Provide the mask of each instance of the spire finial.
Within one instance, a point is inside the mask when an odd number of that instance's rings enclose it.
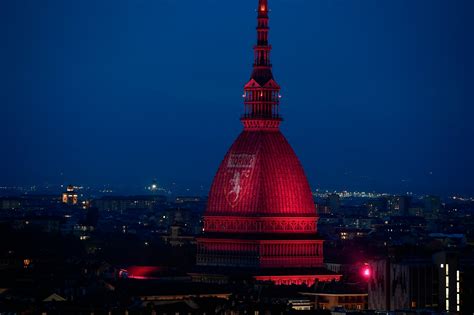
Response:
[[[268,14],[268,1],[266,0],[259,0],[259,6],[258,8],[259,14]]]
[[[259,0],[258,4],[257,29],[257,43],[254,47],[254,59],[253,70],[250,81],[244,86],[244,95],[245,111],[242,120],[246,129],[254,129],[258,130],[265,129],[277,129],[281,120],[279,113],[279,108],[280,88],[273,78],[272,67],[270,59],[271,46],[268,41],[269,25],[269,19],[268,15],[269,9],[268,4],[268,0]]]
[[[255,66],[270,66],[270,53],[271,47],[268,42],[268,37],[269,29],[268,25],[269,19],[268,14],[269,10],[268,5],[268,0],[259,0],[258,12],[257,21],[257,44],[254,48],[255,52]]]

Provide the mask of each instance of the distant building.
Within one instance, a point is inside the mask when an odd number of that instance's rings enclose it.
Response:
[[[0,209],[3,210],[12,210],[19,209],[21,206],[22,205],[21,198],[15,197],[2,197],[4,198],[0,198]]]
[[[378,217],[382,215],[387,212],[388,205],[388,201],[387,197],[380,197],[382,198],[371,199],[366,205],[368,212],[368,216],[373,217]]]
[[[359,205],[343,205],[345,206],[341,206],[339,215],[340,214],[341,214],[345,216],[362,216],[367,217],[368,215],[368,211],[367,207]]]
[[[437,217],[441,214],[442,210],[442,206],[441,199],[437,196],[427,196],[423,198],[424,208],[424,214],[429,217]]]
[[[179,196],[175,198],[175,203],[178,204],[182,204],[191,203],[200,204],[206,201],[205,200],[205,199],[201,197],[195,196]]]
[[[365,216],[353,215],[344,215],[342,218],[342,223],[344,227],[351,227],[361,229],[371,229],[374,223],[378,221],[376,219]]]
[[[389,201],[389,205],[391,214],[397,216],[404,216],[408,215],[411,201],[411,197],[409,196],[393,196]]]
[[[329,206],[325,204],[319,204],[315,203],[318,214],[322,215],[327,214],[331,214],[331,211]]]
[[[27,194],[19,197],[6,197],[0,198],[0,209],[5,210],[20,209],[28,211],[32,211],[49,209],[56,208],[60,207],[62,202],[62,196],[54,195]]]
[[[455,234],[435,233],[430,233],[428,236],[431,238],[436,240],[441,243],[444,247],[449,248],[454,248],[456,247],[458,248],[465,247],[467,244],[466,234]]]
[[[157,207],[157,206],[165,204],[168,199],[164,196],[154,195],[149,195],[145,196],[107,196],[97,199],[93,200],[92,205],[98,208],[100,212],[106,211],[117,212],[122,213],[127,210],[140,209],[146,209],[151,210]]]
[[[75,190],[74,186],[70,185],[68,185],[66,191],[62,193],[62,203],[70,205],[76,205],[78,202],[78,195],[76,191]]]
[[[16,229],[23,229],[28,227],[37,229],[44,232],[51,233],[56,233],[60,231],[61,226],[65,219],[63,217],[59,216],[41,215],[37,215],[39,216],[26,217],[18,221],[15,225]]]
[[[181,246],[189,244],[194,244],[196,240],[195,236],[186,233],[187,229],[181,225],[175,224],[170,227],[170,234],[162,237],[162,238],[166,244],[167,243],[174,247],[177,246]]]
[[[356,238],[358,238],[367,237],[371,230],[371,229],[356,228],[348,227],[341,227],[335,229],[337,234],[342,241],[348,240],[352,240]]]
[[[424,215],[424,209],[420,207],[410,207],[408,211],[408,215],[411,216],[423,217]]]
[[[180,209],[188,209],[193,211],[194,212],[199,212],[201,215],[203,211],[204,211],[207,199],[205,198],[194,196],[184,197],[186,196],[180,196],[176,197],[174,202],[175,206],[176,207]]]
[[[327,201],[327,205],[332,213],[339,213],[341,205],[340,199],[339,195],[334,193],[335,194],[330,194],[327,198],[326,203]]]
[[[303,295],[312,298],[313,306],[314,309],[318,309],[336,311],[339,309],[350,310],[366,310],[368,307],[368,295],[366,290],[356,285],[351,285],[340,282],[331,282],[325,283],[321,282],[316,285],[313,292],[302,292]]]

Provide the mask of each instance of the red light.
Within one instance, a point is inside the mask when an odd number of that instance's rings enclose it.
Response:
[[[367,264],[363,266],[362,271],[362,275],[365,279],[369,279],[371,275],[371,270],[370,268]]]

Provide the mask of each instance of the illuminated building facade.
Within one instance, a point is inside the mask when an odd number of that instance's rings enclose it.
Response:
[[[390,311],[414,309],[430,309],[439,313],[460,314],[472,314],[474,310],[474,304],[472,298],[474,291],[473,285],[474,277],[474,256],[466,251],[453,249],[448,251],[442,251],[431,255],[416,257],[397,256],[371,261],[370,266],[372,271],[368,281],[369,309],[381,311]]]
[[[75,205],[78,203],[78,195],[76,191],[75,190],[74,186],[70,185],[66,187],[66,192],[63,192],[62,197],[62,201],[64,204]]]
[[[274,79],[270,59],[271,46],[268,40],[269,26],[268,5],[267,0],[259,0],[258,11],[257,42],[254,48],[254,63],[251,78],[244,88],[244,113],[241,119],[244,129],[229,150],[219,168],[212,184],[204,217],[204,235],[198,239],[197,265],[230,268],[245,268],[252,271],[252,275],[258,280],[271,281],[277,284],[312,284],[317,281],[338,280],[339,276],[323,269],[323,240],[318,238],[317,229],[318,218],[311,191],[303,169],[295,153],[279,129],[282,120],[279,112],[280,96],[280,87]]]

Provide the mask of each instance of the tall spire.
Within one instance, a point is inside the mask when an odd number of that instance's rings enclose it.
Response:
[[[250,80],[244,87],[244,95],[245,111],[242,120],[246,129],[277,129],[281,120],[279,113],[279,108],[280,88],[273,78],[272,67],[270,60],[270,53],[272,48],[269,42],[269,19],[268,12],[269,14],[268,0],[259,0],[257,11],[257,43],[254,47],[254,58],[253,71]]]
[[[268,43],[268,35],[269,31],[268,22],[269,19],[268,14],[268,4],[267,0],[259,0],[258,12],[258,16],[257,33],[257,44],[254,48],[255,54],[255,66],[262,67],[266,67],[270,66],[270,53],[271,47]]]

